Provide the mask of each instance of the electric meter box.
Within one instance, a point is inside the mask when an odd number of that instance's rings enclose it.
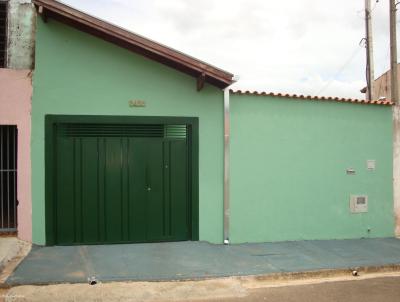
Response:
[[[368,196],[366,195],[351,195],[350,198],[350,212],[353,213],[363,213],[368,212]]]

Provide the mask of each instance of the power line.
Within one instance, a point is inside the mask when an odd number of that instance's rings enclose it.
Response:
[[[351,55],[340,68],[334,76],[314,95],[318,95],[321,93],[331,85],[332,83],[345,69],[353,60],[360,51],[361,49],[358,45],[357,47],[353,52]]]
[[[374,5],[372,9],[371,10],[372,13],[375,9],[380,0],[376,0]]]
[[[365,9],[361,9],[363,10],[358,10],[357,13],[358,17],[364,20],[365,19],[364,12],[365,14]],[[381,0],[376,0],[374,5],[372,9],[371,10],[371,14],[374,11],[377,5],[380,1]],[[362,13],[362,17],[361,15]]]
[[[384,70],[384,74],[382,76],[386,73],[389,72],[390,66],[389,57],[390,55],[390,45],[388,48],[387,54],[385,59],[386,60],[384,61],[389,63],[388,65],[389,65],[386,69],[386,65],[385,64]],[[381,88],[382,88],[383,81],[380,81],[379,83],[378,94],[376,95],[380,96],[381,92]],[[388,84],[388,82],[387,84],[388,80],[388,76],[386,76],[385,82],[386,88]]]

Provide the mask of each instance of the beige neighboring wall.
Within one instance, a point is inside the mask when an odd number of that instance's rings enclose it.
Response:
[[[31,74],[31,70],[16,70],[0,68],[0,125],[17,125],[18,131],[18,153],[17,158],[18,162],[17,179],[17,196],[19,203],[17,210],[18,218],[18,237],[23,240],[27,241],[31,241],[32,236],[31,209],[31,171],[30,148],[31,126],[31,99],[32,93]]]
[[[386,72],[376,79],[375,79],[373,84],[374,88],[372,99],[377,100],[381,98],[385,98],[387,100],[391,100],[391,73],[389,69],[387,72]],[[398,84],[400,87],[400,64],[397,65],[398,74],[398,78],[397,80],[399,84]],[[362,91],[363,92],[367,90],[365,87]],[[367,92],[365,95],[367,96]]]

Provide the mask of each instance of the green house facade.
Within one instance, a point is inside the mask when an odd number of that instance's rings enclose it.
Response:
[[[230,243],[374,237],[393,237],[394,231],[392,181],[392,140],[391,105],[385,102],[355,103],[348,100],[307,99],[298,97],[235,92],[230,91],[230,127],[229,188],[224,180],[224,121],[224,92],[233,82],[231,74],[172,50],[163,48],[149,50],[149,44],[133,45],[128,32],[112,27],[105,27],[105,23],[50,0],[33,1],[42,17],[37,18],[35,64],[33,79],[31,151],[32,165],[32,242],[39,245],[102,244],[114,243],[195,240],[224,243],[224,229],[229,228]],[[351,196],[366,196],[367,210],[359,213],[350,210]],[[224,207],[224,187],[229,190],[229,208]],[[109,38],[113,30],[120,36]],[[163,57],[162,51],[168,51],[168,58]],[[229,214],[229,226],[225,223]]]

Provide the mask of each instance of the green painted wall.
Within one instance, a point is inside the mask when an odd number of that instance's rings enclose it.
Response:
[[[392,204],[392,152],[391,107],[348,104],[329,102],[299,101],[262,96],[232,95],[231,180],[231,238],[232,243],[312,239],[328,239],[393,236],[394,226]],[[193,78],[52,20],[44,25],[40,18],[37,22],[36,59],[32,119],[33,242],[39,244],[45,243],[44,205],[44,114],[138,115],[161,116],[198,116],[200,125],[200,160],[199,167],[200,239],[220,244],[222,239],[223,163],[223,93],[218,89],[208,85],[201,92],[197,92]],[[369,194],[369,212],[364,214],[349,214],[349,194]],[[146,108],[130,108],[127,102],[132,99],[146,100]],[[368,171],[365,164],[367,159],[376,159],[377,165],[376,171]],[[346,175],[346,168],[354,168],[357,175]]]
[[[45,24],[38,17],[36,39],[36,69],[34,73],[34,88],[32,118],[32,132],[33,242],[37,244],[45,244],[44,203],[44,115],[49,114],[132,115],[199,117],[199,171],[200,239],[212,242],[221,242],[222,238],[223,160],[223,91],[207,84],[201,92],[197,92],[195,79],[184,74],[64,25],[52,20]],[[146,108],[129,108],[128,101],[132,99],[140,99],[146,102]]]
[[[231,100],[231,235],[232,243],[312,239],[329,239],[394,236],[394,229],[392,190],[392,143],[391,107],[327,102],[301,101],[272,97],[248,95],[232,95]],[[349,194],[367,194],[369,198],[369,212],[361,214],[349,214]],[[376,159],[376,171],[367,171],[366,161],[370,159]],[[346,168],[354,168],[357,175],[346,175]]]

